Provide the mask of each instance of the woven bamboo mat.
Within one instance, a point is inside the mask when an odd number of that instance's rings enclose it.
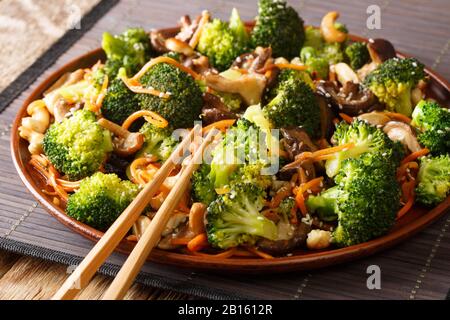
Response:
[[[450,213],[429,228],[394,248],[363,260],[315,271],[261,276],[237,276],[200,273],[149,263],[145,265],[138,279],[140,283],[209,298],[315,299],[444,299],[450,287]],[[339,0],[332,3],[312,1],[290,1],[299,11],[308,24],[318,24],[322,15],[329,10],[340,10],[342,19],[353,33],[371,37],[386,37],[396,45],[397,49],[414,55],[427,65],[431,66],[448,79],[450,75],[449,34],[450,29],[446,13],[450,8],[448,1],[349,1]],[[10,126],[15,114],[34,84],[24,92],[5,110],[0,114],[0,213],[0,249],[5,249],[71,265],[76,263],[89,251],[93,244],[60,224],[45,211],[32,197],[23,186],[11,162],[9,146]],[[256,13],[256,1],[188,1],[174,0],[158,1],[126,0],[118,4],[38,78],[37,82],[45,78],[49,73],[74,57],[99,46],[102,32],[106,30],[117,33],[130,26],[141,26],[147,29],[172,26],[181,15],[188,13],[195,15],[207,7],[217,17],[227,18],[232,7],[237,7],[244,19],[251,19]],[[377,4],[381,9],[382,30],[368,30],[366,26],[366,9],[369,4]],[[369,265],[378,265],[381,270],[381,290],[368,290],[366,283],[368,275],[366,271]],[[103,274],[114,275],[124,260],[124,255],[114,254],[101,270]]]

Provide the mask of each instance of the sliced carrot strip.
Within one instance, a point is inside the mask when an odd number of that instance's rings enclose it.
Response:
[[[168,126],[168,121],[158,114],[152,111],[148,110],[140,110],[136,112],[135,112],[128,117],[122,124],[122,128],[128,130],[132,123],[141,117],[144,117],[147,122],[149,122],[157,127],[162,128],[164,128]]]
[[[198,256],[214,258],[220,258],[225,259],[231,257],[235,254],[236,250],[236,248],[234,247],[220,253],[216,254],[210,254],[198,252],[195,251],[190,253]]]
[[[224,119],[226,120],[221,120],[213,123],[207,126],[202,129],[202,133],[206,133],[210,131],[211,129],[216,128],[216,129],[221,131],[224,132],[235,123],[236,119]]]
[[[319,150],[312,153],[312,157],[315,158],[322,155],[326,155],[352,148],[356,145],[353,143],[348,143],[341,145]]]
[[[303,193],[299,190],[298,190],[295,198],[297,205],[299,208],[303,216],[306,216],[308,212],[307,207],[306,209],[305,201]]]
[[[256,255],[265,259],[274,259],[274,257],[253,247],[247,247],[246,249],[250,252]]]
[[[150,94],[164,99],[168,99],[170,96],[169,94],[161,92],[161,91],[151,88],[145,88],[141,83],[136,80],[124,77],[121,77],[121,79],[128,88],[131,91],[135,93]]]
[[[194,252],[194,251],[198,251],[202,249],[207,246],[208,246],[208,241],[206,233],[201,233],[188,242],[187,245],[188,250]]]
[[[138,82],[141,77],[152,67],[157,64],[162,63],[167,63],[172,65],[189,74],[195,79],[199,79],[202,77],[199,74],[181,64],[177,61],[169,57],[161,56],[156,58],[152,59],[144,65],[138,73],[131,78],[131,80]]]
[[[390,112],[384,112],[387,116],[395,120],[398,120],[404,122],[408,124],[410,124],[412,120],[408,117],[400,113]]]
[[[307,67],[303,65],[300,65],[288,63],[276,63],[275,66],[281,69],[291,69],[300,71],[304,71],[307,70]]]
[[[339,113],[339,116],[345,121],[350,124],[351,123],[353,122],[354,118],[344,113]]]
[[[270,203],[270,208],[274,208],[278,207],[283,200],[291,194],[291,188],[287,187],[283,187],[281,188],[280,188],[272,199]]]
[[[424,148],[420,150],[412,153],[410,154],[402,160],[401,165],[403,165],[409,162],[411,162],[419,158],[420,157],[427,155],[430,151],[428,148]]]

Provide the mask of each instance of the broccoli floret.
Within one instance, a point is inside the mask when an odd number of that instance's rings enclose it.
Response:
[[[304,46],[300,52],[300,56],[301,60],[308,68],[309,73],[313,75],[322,79],[328,78],[329,68],[330,65],[335,64],[344,60],[343,55],[341,48],[341,44],[337,43],[331,43],[329,44],[323,44],[318,48],[311,46]]]
[[[423,100],[418,103],[413,112],[411,125],[417,128],[421,131],[418,136],[419,141],[434,154],[450,154],[450,109],[440,107],[436,102]]]
[[[382,130],[361,120],[355,120],[350,125],[342,121],[337,127],[332,139],[339,145],[350,143],[354,143],[353,147],[335,153],[333,158],[327,160],[325,164],[326,172],[329,177],[334,177],[340,169],[344,160],[350,158],[357,158],[369,153],[378,157],[369,157],[370,161],[378,160],[390,165],[394,173],[403,155],[403,150],[401,144],[397,142],[393,142]]]
[[[343,196],[341,188],[338,186],[334,186],[324,191],[318,196],[312,196],[308,197],[307,202],[308,209],[312,212],[317,214],[320,219],[324,221],[335,221],[338,217],[337,213],[338,211],[338,203],[339,199]]]
[[[229,184],[232,185],[238,183],[249,183],[257,186],[265,190],[269,188],[272,184],[272,176],[265,174],[261,174],[263,169],[267,166],[265,162],[259,161],[259,162],[243,165],[238,167],[231,175],[229,180]]]
[[[345,48],[345,54],[346,58],[350,65],[354,70],[360,69],[363,66],[368,62],[370,61],[370,57],[366,44],[362,42],[354,42]]]
[[[320,49],[317,49],[311,46],[304,46],[301,50],[300,55],[300,59],[304,65],[308,68],[308,72],[315,78],[324,79],[328,77],[329,69],[329,64],[327,60],[319,55],[318,53]]]
[[[160,128],[150,123],[146,122],[139,131],[144,135],[144,144],[140,151],[136,154],[136,158],[151,156],[155,156],[161,161],[165,161],[170,155],[175,148],[178,143],[172,136],[172,131],[169,127],[164,128]]]
[[[193,174],[191,179],[192,189],[192,196],[195,202],[201,202],[207,205],[214,201],[217,195],[214,188],[214,185],[209,176],[211,169],[210,165],[203,163],[199,167]]]
[[[208,238],[208,242],[213,246],[218,248],[225,249],[242,245],[253,245],[260,236],[274,241],[277,237],[277,228],[274,222],[264,217],[260,212],[263,207],[265,194],[263,190],[251,184],[240,184],[234,186],[230,192],[219,196],[208,207],[206,215],[206,227]]]
[[[83,179],[80,184],[80,188],[73,194],[69,197],[66,211],[69,216],[96,229],[105,232],[127,206],[128,206],[138,193],[138,186],[128,181],[123,181],[115,174],[105,174],[98,172],[90,177]]]
[[[283,57],[291,59],[297,56],[304,43],[305,38],[304,23],[302,19],[294,9],[286,4],[285,0],[260,0],[258,14],[255,26],[252,31],[252,42],[254,46],[271,47],[273,52],[273,56],[278,57]]]
[[[96,118],[93,112],[85,110],[78,110],[69,118],[65,118],[62,122],[52,124],[44,136],[43,145],[44,152],[58,171],[68,176],[69,180],[78,180],[90,175],[97,171],[106,158],[108,153],[113,150],[110,132],[104,129],[96,122]]]
[[[152,87],[162,92],[170,92],[169,98],[165,99],[149,94],[138,94],[139,103],[141,108],[153,111],[157,113],[169,121],[169,125],[173,128],[187,128],[193,126],[194,121],[198,120],[203,106],[202,93],[199,86],[192,77],[175,66],[165,63],[161,63],[154,66],[145,73],[141,79],[141,83],[147,87]]]
[[[425,157],[421,158],[418,176],[418,185],[416,189],[417,201],[428,206],[434,206],[445,200],[445,199],[450,193],[450,155],[447,154],[436,157]]]
[[[222,102],[231,110],[233,111],[237,111],[241,109],[242,101],[242,99],[239,94],[216,92],[216,95],[220,97]]]
[[[295,72],[287,71],[283,70],[280,76],[281,80],[276,87],[272,89],[269,96],[273,96],[267,105],[262,109],[265,115],[275,128],[280,128],[294,126],[298,126],[304,128],[310,136],[317,136],[320,125],[320,110],[313,91],[307,83],[298,79],[294,76]]]
[[[103,116],[107,119],[120,125],[133,113],[140,110],[139,102],[136,94],[129,90],[127,86],[123,82],[121,79],[117,78],[112,80],[108,88],[104,99],[102,104],[101,111]]]
[[[249,35],[248,35],[244,25],[240,18],[237,10],[233,8],[229,23],[216,19],[206,24],[201,34],[197,48],[199,52],[207,56],[212,65],[221,71],[228,69],[236,57],[243,53],[247,50],[249,41]]]
[[[333,241],[339,246],[348,246],[364,242],[384,234],[393,226],[399,206],[400,194],[400,189],[389,164],[379,161],[376,155],[370,154],[374,161],[368,158],[352,159],[347,159],[335,179],[336,186],[323,192],[317,196],[310,196],[306,202],[308,209],[317,213],[320,217],[332,219],[338,217],[338,225],[333,234]]]
[[[106,54],[107,60],[104,67],[104,70],[110,79],[115,78],[120,68],[124,67],[128,76],[129,76],[135,73],[151,58],[152,50],[149,35],[141,28],[130,28],[121,34],[115,36],[107,32],[103,33],[102,47]]]
[[[340,43],[327,43],[323,48],[320,54],[320,56],[324,58],[328,61],[329,65],[337,64],[338,63],[344,61],[344,54],[342,50],[341,45]]]
[[[320,29],[312,27],[313,26],[309,26],[305,28],[305,41],[303,45],[303,48],[310,47],[314,49],[315,50],[320,51],[323,47],[325,43],[320,31]]]
[[[412,112],[411,92],[420,80],[425,78],[424,65],[413,58],[400,59],[398,58],[393,58],[384,62],[376,69],[367,76],[364,81],[364,85],[370,89],[378,98],[381,102],[385,103],[388,109],[405,115],[410,116]]]

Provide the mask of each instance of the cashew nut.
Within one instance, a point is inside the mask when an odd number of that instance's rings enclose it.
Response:
[[[50,115],[45,104],[43,100],[36,100],[30,104],[27,108],[27,112],[30,117],[26,117],[22,119],[22,124],[19,128],[19,134],[22,138],[26,139],[29,143],[28,149],[31,154],[38,154],[42,153],[42,144],[45,132],[49,126],[50,120]]]
[[[308,233],[307,240],[307,247],[310,249],[316,250],[323,249],[327,248],[331,243],[331,232],[329,231],[321,230],[317,229],[313,229]]]
[[[334,72],[336,73],[338,81],[343,85],[344,85],[348,82],[359,83],[359,79],[357,75],[348,64],[344,63],[337,63],[337,64],[333,66]]]
[[[328,13],[322,18],[320,29],[321,33],[323,37],[327,43],[340,42],[338,43],[344,42],[347,38],[347,34],[343,32],[336,29],[335,26],[335,22],[339,16],[339,12],[333,11]]]
[[[205,218],[206,207],[203,203],[197,202],[192,204],[192,206],[190,210],[189,217],[189,229],[194,233],[192,234],[197,235],[204,232],[205,231],[204,216]]]

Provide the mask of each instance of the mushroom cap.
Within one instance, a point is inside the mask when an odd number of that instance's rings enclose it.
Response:
[[[415,152],[421,150],[421,147],[410,125],[403,122],[397,121],[389,121],[384,125],[383,131],[387,134],[390,139],[394,141],[398,141],[401,143],[412,152]]]

